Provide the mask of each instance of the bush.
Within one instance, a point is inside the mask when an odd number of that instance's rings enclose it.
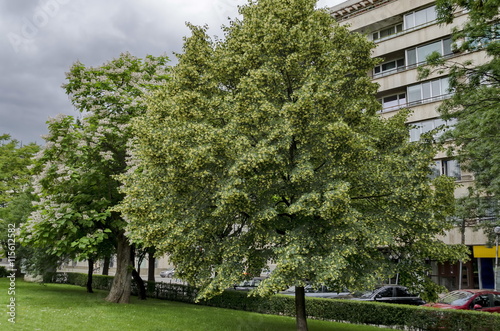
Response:
[[[10,274],[6,268],[7,267],[1,266],[0,267],[0,278],[9,276]]]
[[[77,285],[79,286],[86,287],[87,281],[87,274],[81,273],[76,273],[57,272],[44,275],[44,282],[50,283],[56,283]],[[114,277],[110,276],[102,275],[93,275],[92,280],[92,288],[96,289],[105,290],[110,290],[112,282]]]

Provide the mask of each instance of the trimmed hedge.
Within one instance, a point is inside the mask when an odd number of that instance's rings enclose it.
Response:
[[[43,277],[43,282],[48,283],[56,283],[77,285],[79,286],[86,287],[87,281],[87,274],[81,273],[70,273],[56,272],[54,273],[46,273]],[[110,290],[114,278],[113,276],[99,275],[93,275],[92,280],[92,288],[97,289],[106,290]]]
[[[200,301],[199,303],[204,305],[231,309],[249,311],[267,314],[283,315],[288,316],[295,316],[295,306],[294,297],[283,295],[276,295],[269,297],[248,296],[249,292],[243,291],[238,291],[230,289],[225,291],[221,294],[208,300]]]
[[[447,310],[424,307],[349,300],[313,298],[306,297],[306,310],[309,318],[353,323],[385,326],[400,329],[420,331],[433,330],[458,330],[463,331],[472,330],[489,331],[500,330],[500,314],[495,314],[472,311],[456,310]],[[248,292],[232,290],[226,290],[220,295],[208,300],[201,300],[198,304],[210,306],[278,315],[295,316],[295,302],[293,296],[283,295],[276,295],[269,297],[248,296]],[[165,283],[145,282],[147,297],[190,303],[194,303],[198,290],[192,286],[179,284]],[[50,274],[43,281],[47,282],[72,284],[86,287],[87,274],[74,273],[59,273]],[[113,279],[111,276],[93,275],[93,289],[110,290]],[[137,295],[137,284],[132,279],[132,294]]]

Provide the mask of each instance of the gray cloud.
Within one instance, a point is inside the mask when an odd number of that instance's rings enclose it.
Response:
[[[0,134],[7,133],[24,143],[33,142],[43,144],[43,140],[40,136],[47,133],[45,121],[60,113],[78,115],[60,86],[65,82],[65,73],[74,62],[78,60],[89,66],[98,66],[127,51],[136,56],[143,57],[148,54],[155,55],[167,54],[175,63],[173,52],[180,52],[182,48],[182,38],[190,33],[184,22],[190,22],[196,25],[209,24],[209,34],[222,37],[220,26],[229,22],[227,17],[237,17],[237,5],[246,4],[246,0],[145,0],[141,1],[129,0],[62,0],[12,1],[0,1]],[[324,0],[319,2],[320,6],[337,4],[341,0]]]

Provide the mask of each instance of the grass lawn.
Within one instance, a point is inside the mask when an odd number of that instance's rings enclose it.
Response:
[[[79,330],[89,331],[93,330],[100,331],[116,330],[125,331],[131,330],[150,331],[176,330],[183,331],[197,330],[204,331],[234,331],[267,331],[295,330],[295,319],[290,317],[267,315],[233,310],[208,307],[154,299],[140,301],[133,297],[131,304],[114,304],[108,303],[103,300],[106,295],[106,291],[97,291],[93,294],[86,293],[85,288],[71,285],[49,284],[43,285],[16,280],[15,296],[9,295],[9,279],[0,277],[0,303],[1,307],[0,322],[0,330],[58,331]],[[381,329],[375,327],[354,325],[313,320],[308,320],[310,331],[325,331],[329,330],[342,331],[373,331]],[[9,322],[8,305],[11,297],[15,297],[16,309],[16,315],[15,324]]]

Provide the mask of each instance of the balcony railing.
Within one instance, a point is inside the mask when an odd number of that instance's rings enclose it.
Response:
[[[414,31],[428,26],[433,25],[437,23],[437,20],[432,20],[410,28],[407,28],[399,32],[380,38],[373,40],[374,43],[378,43],[397,37]]]
[[[398,110],[404,108],[408,108],[415,107],[415,106],[427,104],[446,99],[450,98],[453,94],[454,93],[447,93],[449,94],[445,94],[437,96],[419,100],[414,101],[400,104],[388,107],[384,107],[380,112],[380,113],[384,113]]]
[[[413,69],[419,66],[424,65],[428,62],[426,61],[422,61],[417,63],[409,65],[402,66],[388,70],[379,73],[373,74],[372,75],[372,79],[375,79],[391,75],[397,73]],[[461,53],[451,53],[443,56],[444,59],[448,59],[456,57],[457,57],[464,54]]]

